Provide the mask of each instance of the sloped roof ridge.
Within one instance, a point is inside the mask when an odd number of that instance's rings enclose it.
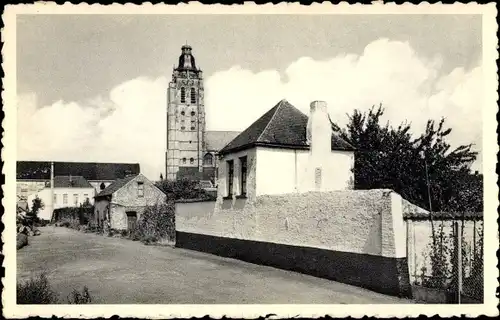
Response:
[[[259,136],[256,140],[256,142],[261,142],[261,138],[265,132],[266,132],[269,127],[269,126],[273,121],[283,104],[287,102],[285,99],[282,99],[279,103],[278,101],[277,107],[275,111],[270,119],[266,125],[266,127],[262,131]]]

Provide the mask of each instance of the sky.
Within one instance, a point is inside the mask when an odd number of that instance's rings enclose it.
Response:
[[[166,119],[166,90],[183,44],[190,43],[198,66],[203,70],[205,81],[205,101],[208,130],[243,130],[282,99],[286,99],[307,114],[311,100],[327,101],[331,119],[343,127],[355,108],[365,112],[373,105],[383,104],[385,111],[384,120],[395,126],[405,121],[410,122],[415,135],[424,131],[426,120],[446,118],[446,124],[453,129],[449,137],[452,146],[472,143],[476,151],[481,152],[482,142],[482,36],[481,15],[158,15],[17,15],[17,62],[18,160],[117,162],[139,162],[143,173],[154,181],[165,171]],[[481,154],[472,169],[481,171]]]

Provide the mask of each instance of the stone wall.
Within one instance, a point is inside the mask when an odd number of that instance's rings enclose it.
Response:
[[[358,190],[352,191],[315,192],[269,196],[257,196],[254,202],[250,199],[219,199],[214,203],[176,203],[176,225],[178,245],[188,248],[215,253],[329,278],[366,287],[377,291],[405,296],[409,295],[409,284],[404,235],[404,224],[402,214],[402,198],[390,190]],[[288,262],[276,260],[280,254],[285,256]],[[209,242],[214,244],[215,248],[206,247]],[[317,264],[306,262],[319,259]],[[244,250],[247,245],[256,249]],[[379,282],[373,279],[386,279]]]

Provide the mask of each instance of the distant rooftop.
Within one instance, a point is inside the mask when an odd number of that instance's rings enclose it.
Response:
[[[54,188],[93,188],[92,186],[84,177],[80,176],[55,176],[54,179]]]
[[[140,173],[140,165],[137,163],[100,163],[78,162],[54,162],[54,176],[80,176],[89,181],[114,180],[125,177],[130,174],[136,174]],[[36,180],[34,179],[46,180],[50,179],[50,175],[51,161],[17,161],[17,167],[16,178],[19,179]]]
[[[96,195],[96,197],[109,196],[111,195],[120,189],[137,176],[137,174],[133,174],[135,175],[130,175],[123,178],[117,180],[100,192]]]

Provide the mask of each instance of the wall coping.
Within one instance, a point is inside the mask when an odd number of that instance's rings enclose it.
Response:
[[[196,198],[198,199],[180,199],[173,202],[176,203],[188,203],[205,202],[216,202],[216,198],[209,198],[205,199],[201,198]]]

